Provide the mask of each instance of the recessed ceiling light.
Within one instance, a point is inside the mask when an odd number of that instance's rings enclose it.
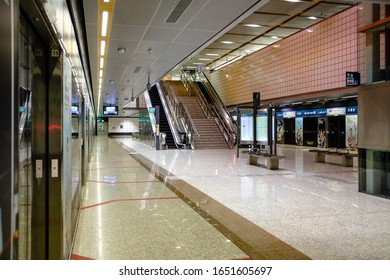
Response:
[[[258,28],[263,26],[256,24],[255,24],[244,24],[244,26],[249,27]]]
[[[126,52],[126,48],[118,48],[117,50],[119,54],[124,54]]]
[[[277,36],[273,36],[270,38],[274,39],[278,39],[278,37]]]
[[[219,56],[219,54],[209,53],[205,54],[208,56]]]
[[[318,17],[310,16],[311,17],[307,17],[312,20],[316,20],[317,18]]]
[[[232,44],[235,42],[229,41],[221,41],[221,43],[226,44]]]

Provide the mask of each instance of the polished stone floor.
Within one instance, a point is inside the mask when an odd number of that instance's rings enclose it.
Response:
[[[279,146],[278,153],[287,156],[280,163],[280,169],[274,171],[247,164],[247,154],[242,150],[237,158],[235,150],[157,150],[130,138],[119,138],[109,139],[100,135],[96,140],[87,186],[72,258],[115,259],[239,259],[248,258],[291,259],[295,258],[328,259],[390,259],[390,200],[358,192],[358,176],[357,167],[342,167],[340,158],[330,158],[327,163],[315,163],[313,154],[308,152],[308,148]],[[165,176],[156,176],[156,169],[164,171]]]

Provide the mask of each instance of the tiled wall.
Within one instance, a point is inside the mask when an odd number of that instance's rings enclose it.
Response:
[[[252,92],[260,91],[262,100],[266,100],[314,92],[345,87],[345,71],[358,71],[357,26],[357,7],[354,7],[322,22],[259,51],[211,74],[211,82],[227,106],[244,103],[252,101]]]

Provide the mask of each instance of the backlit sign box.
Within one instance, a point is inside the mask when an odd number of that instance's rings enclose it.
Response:
[[[358,72],[346,72],[346,86],[359,86],[360,84],[360,73]]]

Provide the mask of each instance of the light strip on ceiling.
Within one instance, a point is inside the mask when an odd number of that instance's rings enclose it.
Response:
[[[103,11],[102,16],[102,28],[101,33],[102,37],[105,37],[107,35],[108,19],[109,14],[108,11]]]
[[[109,44],[112,21],[115,3],[115,0],[99,0],[98,11],[98,24],[99,28],[98,32],[99,36],[98,39],[98,49],[97,68],[98,86],[98,93],[97,100],[98,98],[96,111],[98,116],[102,115],[100,107],[101,103],[101,97],[103,89],[103,83],[105,74],[105,65],[107,62],[107,56]]]
[[[211,70],[214,71],[215,71],[227,66],[239,60],[245,56],[239,56],[225,63],[218,66]]]

